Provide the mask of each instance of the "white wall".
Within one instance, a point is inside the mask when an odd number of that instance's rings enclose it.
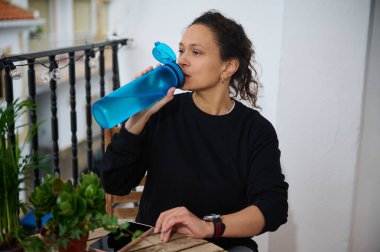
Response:
[[[64,47],[68,47],[73,45],[74,37],[74,32],[73,34],[74,27],[73,4],[73,0],[67,0],[63,1],[55,0],[50,2],[50,9],[53,14],[54,18],[51,18],[52,26],[52,30],[50,31],[51,39],[56,42],[55,47],[58,48]]]
[[[15,27],[17,28],[11,27],[13,28],[0,28],[0,46],[3,50],[8,49],[10,49],[10,53],[13,54],[20,54],[25,48],[22,46],[24,45],[21,40],[21,35],[25,29]],[[14,98],[20,97],[24,95],[25,93],[25,86],[23,86],[24,78],[23,78],[19,80],[13,80],[13,90]],[[22,68],[18,69],[23,73],[23,77],[27,75],[26,69]]]
[[[283,163],[290,185],[290,221],[281,231],[271,236],[269,246],[271,251],[348,251],[353,203],[353,193],[356,182],[356,166],[361,122],[361,108],[364,82],[370,5],[370,1],[335,1],[327,0],[315,2],[299,0],[290,0],[285,3],[283,36],[278,109],[278,123],[280,143],[283,151]]]
[[[28,7],[28,0],[11,0],[11,2],[10,0],[11,4],[15,5],[24,9],[27,9]]]
[[[380,1],[377,0],[373,9],[373,22],[370,31],[370,39],[368,51],[366,79],[366,84],[364,92],[362,131],[362,136],[360,144],[357,177],[357,182],[354,206],[353,224],[352,226],[350,243],[352,252],[359,251],[380,251],[380,244],[379,240],[380,234],[380,223],[379,219],[380,207],[380,198],[376,192],[379,192],[380,172],[380,157],[379,153],[380,147],[380,115],[379,111],[380,105],[380,70]]]
[[[260,251],[297,251],[378,251],[379,223],[374,217],[380,203],[376,203],[374,210],[359,210],[361,205],[375,205],[376,193],[380,189],[378,175],[379,159],[367,160],[367,150],[372,149],[375,157],[379,146],[379,138],[365,137],[367,133],[378,134],[379,129],[378,110],[378,86],[373,83],[379,79],[378,74],[369,74],[366,93],[363,101],[370,7],[370,0],[356,1],[325,0],[317,1],[290,0],[284,1],[239,1],[221,0],[217,1],[133,0],[113,0],[110,7],[110,34],[115,32],[121,37],[134,38],[134,46],[121,49],[120,67],[122,84],[129,81],[134,74],[150,65],[155,65],[155,61],[150,52],[155,41],[160,40],[176,49],[182,33],[188,24],[203,11],[214,8],[242,23],[256,48],[264,90],[259,101],[263,108],[263,113],[275,126],[278,132],[282,154],[283,170],[290,185],[289,194],[289,221],[276,232],[258,237]],[[361,134],[362,104],[366,103],[363,130]],[[364,248],[362,244],[370,244],[375,250],[356,250],[356,248]],[[363,230],[372,221],[371,228],[360,236],[355,236]],[[350,237],[351,224],[355,238],[350,246]],[[371,69],[380,69],[376,60]],[[360,221],[367,214],[374,218]],[[371,118],[377,118],[377,124],[372,124]],[[378,36],[372,44],[380,44]],[[359,143],[361,143],[360,157],[358,161]]]

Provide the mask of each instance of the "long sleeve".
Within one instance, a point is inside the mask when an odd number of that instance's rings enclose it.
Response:
[[[107,193],[118,195],[124,195],[129,193],[131,189],[138,185],[146,171],[142,156],[142,152],[144,147],[145,138],[144,135],[138,136],[126,131],[124,127],[122,127],[121,131],[117,134],[113,136],[112,140],[108,146],[102,161],[101,168],[101,180],[104,188]]]
[[[285,181],[281,170],[280,159],[280,151],[278,148],[278,140],[275,131],[270,123],[266,120],[262,120],[264,126],[259,129],[254,142],[253,149],[250,162],[251,168],[248,178],[247,190],[250,203],[257,206],[263,214],[265,219],[265,226],[262,232],[277,230],[280,225],[286,223],[287,219],[288,208],[287,197],[288,185]]]

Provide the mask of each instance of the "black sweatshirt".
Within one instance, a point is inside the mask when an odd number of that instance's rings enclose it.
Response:
[[[119,195],[128,194],[133,187],[137,186],[147,171],[147,178],[137,218],[138,222],[154,225],[161,212],[179,206],[184,206],[199,218],[214,213],[223,215],[237,212],[251,205],[257,206],[265,217],[265,226],[263,232],[275,230],[287,221],[287,191],[288,187],[281,170],[277,135],[271,123],[254,110],[235,100],[235,108],[227,115],[214,116],[203,112],[197,108],[192,99],[191,92],[174,95],[174,99],[152,117],[140,135],[134,135],[123,128],[118,135],[114,136],[106,151],[102,164],[101,178],[105,190],[109,193]],[[214,242],[224,247],[247,242],[247,239],[222,239]]]

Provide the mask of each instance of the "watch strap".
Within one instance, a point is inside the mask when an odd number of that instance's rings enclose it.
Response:
[[[203,220],[207,222],[212,222],[214,227],[214,231],[213,238],[216,239],[222,237],[223,234],[225,230],[225,225],[222,221],[221,216],[220,214],[210,214],[212,215],[207,215],[203,217]]]
[[[223,234],[225,230],[225,225],[222,221],[221,218],[217,218],[212,221],[214,225],[214,233],[213,238],[216,239],[222,237]]]

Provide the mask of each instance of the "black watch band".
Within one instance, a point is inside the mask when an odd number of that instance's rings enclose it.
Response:
[[[222,221],[221,216],[217,214],[211,214],[213,215],[208,215],[203,217],[203,221],[204,220],[208,222],[213,222],[214,228],[214,233],[213,238],[216,239],[222,237],[223,234],[225,230],[225,225]]]

